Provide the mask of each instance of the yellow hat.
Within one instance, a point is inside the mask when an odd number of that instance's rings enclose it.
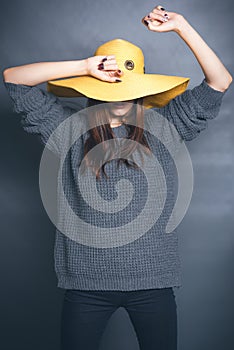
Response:
[[[122,82],[115,83],[103,81],[91,76],[80,76],[66,79],[52,80],[47,82],[47,91],[61,97],[86,97],[98,100],[110,102],[121,101],[125,101],[143,97],[143,104],[146,108],[161,107],[165,105],[173,98],[185,91],[189,82],[189,78],[174,76],[154,74],[144,74],[144,56],[141,49],[128,41],[121,39],[114,39],[99,46],[94,54],[95,56],[100,55],[104,56],[111,55],[115,55],[118,66],[124,73],[121,77]]]

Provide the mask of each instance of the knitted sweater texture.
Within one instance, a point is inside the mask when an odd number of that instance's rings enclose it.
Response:
[[[84,144],[89,135],[85,113],[64,105],[58,97],[36,86],[30,86],[5,82],[5,86],[13,102],[13,110],[20,115],[20,122],[26,132],[37,135],[48,149],[63,158],[62,171],[63,186],[58,186],[58,220],[60,225],[56,227],[56,236],[54,248],[54,256],[55,270],[60,288],[86,290],[113,290],[126,291],[181,286],[182,282],[181,269],[181,261],[178,246],[178,232],[176,227],[172,232],[166,233],[166,225],[174,207],[178,188],[178,179],[176,165],[165,145],[150,131],[160,126],[162,134],[164,129],[163,123],[157,124],[159,115],[174,128],[165,128],[165,130],[171,137],[170,142],[175,143],[174,129],[178,132],[180,143],[192,140],[207,128],[208,121],[218,115],[224,93],[213,89],[203,80],[200,85],[186,91],[169,102],[165,107],[149,109],[145,113],[145,126],[144,133],[152,152],[160,167],[148,166],[147,174],[141,169],[132,168],[123,163],[117,166],[117,159],[113,159],[104,166],[109,179],[102,174],[99,181],[88,171],[81,186],[79,182],[78,170],[83,158]],[[66,130],[50,140],[53,131],[63,122],[73,115],[77,116],[68,126]],[[126,139],[128,135],[128,126],[122,125],[113,129],[117,140]],[[70,145],[69,135],[74,131],[74,120],[81,136]],[[159,213],[157,220],[152,220],[156,212]],[[165,177],[162,182],[161,169]],[[146,203],[151,198],[150,206]],[[66,228],[66,235],[61,229]],[[74,220],[73,215],[80,220]],[[69,204],[69,211],[65,203]]]

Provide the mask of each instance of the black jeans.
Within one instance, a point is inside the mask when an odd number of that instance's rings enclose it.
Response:
[[[136,333],[139,344],[141,350],[177,350],[177,309],[175,297],[173,289],[171,288],[154,289],[131,291],[97,291],[65,290],[62,312],[61,333],[61,338],[62,350],[98,350],[101,338],[108,321],[115,310],[119,307],[124,307],[127,311]]]

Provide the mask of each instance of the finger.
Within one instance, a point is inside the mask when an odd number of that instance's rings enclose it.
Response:
[[[124,75],[124,72],[118,69],[119,70],[113,71],[109,71],[103,72],[108,79],[109,80],[113,82],[115,82],[116,78],[117,79],[121,80],[121,76]]]
[[[116,59],[111,59],[104,62],[105,67],[108,67],[112,65],[117,65],[117,63]]]
[[[168,12],[165,8],[160,5],[159,5],[153,9],[152,12],[157,14],[161,14],[165,17],[168,17],[169,19],[169,15]]]
[[[110,81],[111,82],[117,83],[121,83],[123,81],[117,77],[112,77]]]
[[[159,9],[157,10],[165,11],[165,8],[161,5],[156,6],[154,9]]]
[[[119,69],[116,70],[108,71],[107,70],[103,72],[107,73],[110,77],[115,77],[119,78],[123,76],[124,74],[124,72]]]
[[[160,23],[160,25],[158,21],[153,21],[155,22],[150,22],[148,26],[148,29],[152,31],[160,32],[164,32],[169,30],[171,29],[169,25],[166,23]],[[169,21],[168,23],[170,23]]]
[[[103,63],[107,62],[116,58],[115,57],[114,55],[111,55],[107,56],[96,56],[97,60],[98,59],[97,63],[99,66],[102,62]]]
[[[101,61],[102,62],[98,64],[98,69],[101,70],[117,70],[118,68],[117,62],[116,61],[115,56],[108,56],[104,57]]]
[[[115,59],[115,56],[113,55],[109,55],[105,56],[97,56],[101,61],[101,62],[105,61],[104,62],[108,60]]]
[[[122,77],[124,74],[124,72],[119,69],[113,72],[110,72],[111,75],[114,74],[112,75],[118,78]]]
[[[124,72],[122,70],[118,69],[117,72],[116,72],[118,76],[123,76],[124,74]]]
[[[164,17],[170,18],[169,17],[168,10],[167,12],[156,9],[155,9],[149,14],[152,14],[153,17],[153,14],[160,15]]]
[[[101,67],[101,71],[103,68],[103,70],[108,71],[114,71],[118,72],[119,75],[122,75],[123,73],[119,68],[117,62],[115,58],[111,58],[110,60],[107,60],[102,63],[104,64],[99,64],[99,70]]]
[[[151,22],[155,20],[162,22],[164,22],[168,21],[168,16],[163,16],[165,15],[158,14],[151,12],[147,17],[146,21],[147,19],[147,21],[151,21]]]
[[[117,64],[110,64],[108,65],[104,65],[104,70],[109,71],[117,71],[119,68]]]
[[[120,78],[115,76],[116,75],[109,74],[104,76],[101,78],[103,81],[114,83],[117,82],[117,83],[122,81]]]
[[[117,71],[119,69],[117,64],[110,64],[108,65],[104,63],[106,62],[99,64],[98,68],[99,70],[108,71]]]
[[[149,24],[147,16],[142,18],[142,23],[147,27],[148,27],[148,23]]]

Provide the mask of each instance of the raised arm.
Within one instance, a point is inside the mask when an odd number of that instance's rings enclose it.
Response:
[[[17,84],[21,84],[30,86],[34,86],[41,83],[51,80],[56,79],[79,75],[83,75],[87,74],[87,69],[86,60],[74,60],[72,61],[44,62],[33,63],[19,66],[12,67],[5,69],[3,73],[4,81],[13,83]]]
[[[197,32],[181,14],[167,11],[161,6],[158,6],[141,20],[147,26],[149,30],[157,32],[164,32],[173,31],[177,33],[185,42],[192,51],[201,67],[205,76],[205,79],[209,86],[216,90],[224,92],[228,88],[232,81],[232,77],[221,61],[210,47],[206,43]]]
[[[3,78],[5,86],[13,102],[13,110],[17,113],[21,114],[21,124],[24,130],[29,133],[38,135],[43,144],[47,146],[52,152],[59,153],[64,142],[61,142],[61,135],[56,135],[57,139],[54,139],[48,144],[49,137],[56,128],[67,118],[78,111],[68,106],[64,106],[58,97],[49,92],[44,90],[37,86],[38,84],[56,79],[73,76],[90,75],[104,81],[112,82],[116,82],[123,73],[118,70],[118,66],[114,55],[106,56],[95,56],[80,60],[49,62],[41,62],[6,68],[3,72]],[[79,126],[82,127],[82,117],[79,122]]]
[[[68,61],[46,62],[41,62],[6,68],[3,72],[3,78],[5,82],[9,82],[17,84],[21,84],[30,86],[34,86],[41,83],[56,79],[75,76],[90,75],[104,81],[112,82],[116,82],[123,72],[118,71],[118,66],[114,56],[108,56],[107,59],[103,56],[95,56],[84,59]],[[106,66],[102,69],[102,64]],[[105,69],[109,69],[106,72]]]

